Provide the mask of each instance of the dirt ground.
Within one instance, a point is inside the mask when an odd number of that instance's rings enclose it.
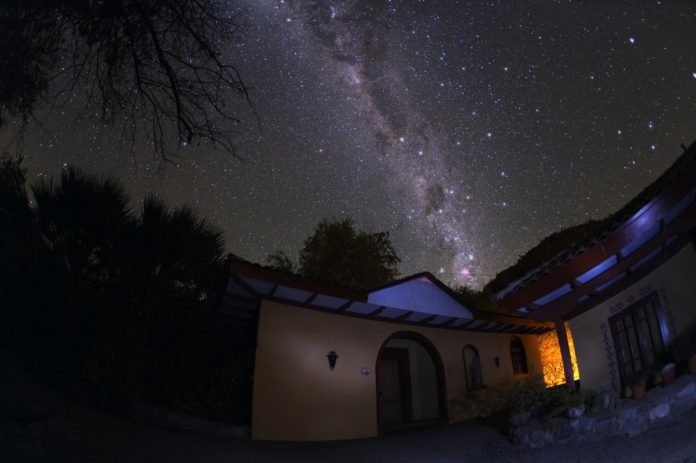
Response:
[[[63,462],[146,463],[157,462],[186,463],[239,462],[322,462],[349,463],[392,462],[396,463],[419,462],[437,463],[462,462],[644,462],[696,462],[696,412],[674,426],[655,430],[632,438],[613,438],[590,444],[575,444],[532,450],[515,446],[502,434],[490,427],[475,421],[378,438],[344,442],[318,443],[282,443],[229,440],[180,433],[119,418],[79,406],[69,406],[61,417],[48,420],[41,431],[36,429],[9,437],[7,426],[0,428],[5,445],[0,445],[0,461]]]
[[[613,437],[600,442],[557,446],[534,450],[513,445],[506,436],[489,425],[475,421],[364,440],[318,443],[282,443],[214,438],[173,431],[121,418],[83,406],[25,377],[5,362],[0,354],[0,463],[28,462],[163,463],[302,462],[362,463],[383,462],[395,463],[506,462],[652,462],[696,462],[696,411],[675,425],[649,431],[633,438]]]

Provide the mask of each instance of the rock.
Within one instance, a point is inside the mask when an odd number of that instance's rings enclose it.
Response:
[[[531,416],[531,412],[523,412],[517,413],[512,415],[508,418],[509,424],[514,427],[519,427],[524,425],[528,423]]]
[[[573,407],[569,407],[566,412],[566,416],[571,419],[576,419],[580,417],[584,414],[585,410],[585,404],[581,404]]]
[[[556,442],[560,443],[564,443],[570,441],[575,437],[576,433],[575,429],[570,426],[562,426],[553,431],[553,438]]]
[[[651,421],[655,421],[663,419],[669,416],[670,412],[670,404],[666,402],[660,404],[656,406],[650,410],[649,415]]]
[[[683,399],[692,396],[696,396],[696,383],[692,382],[690,382],[675,394],[675,398],[678,399]]]
[[[600,388],[597,398],[595,402],[595,408],[598,411],[612,411],[616,409],[619,402],[619,398],[617,393],[615,389],[609,384],[603,384]]]
[[[544,446],[546,442],[546,432],[540,429],[534,429],[529,435],[529,447],[534,448],[540,448]]]

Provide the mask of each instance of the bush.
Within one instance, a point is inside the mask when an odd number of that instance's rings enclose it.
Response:
[[[597,393],[592,390],[584,390],[580,392],[571,391],[564,385],[546,387],[541,376],[537,375],[528,379],[508,382],[479,391],[474,394],[464,392],[460,398],[452,401],[454,408],[473,410],[478,417],[486,418],[499,412],[504,412],[513,415],[529,412],[534,416],[545,419],[561,416],[568,408],[583,404],[586,410],[592,410]]]

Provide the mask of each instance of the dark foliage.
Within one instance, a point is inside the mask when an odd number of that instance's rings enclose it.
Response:
[[[549,236],[540,241],[537,245],[520,257],[516,263],[499,273],[485,286],[484,291],[490,294],[494,294],[502,290],[512,281],[523,276],[530,271],[555,257],[561,252],[571,248],[579,244],[596,232],[602,229],[608,222],[609,218],[602,220],[591,220],[582,224],[564,229]]]
[[[266,257],[266,262],[268,266],[274,269],[281,271],[293,273],[296,271],[295,266],[291,259],[281,250],[279,250],[271,254]]]
[[[37,108],[53,104],[62,105],[75,98],[83,104],[85,111],[92,115],[97,111],[102,123],[117,126],[134,143],[139,129],[148,135],[163,157],[173,149],[166,141],[173,136],[180,143],[214,142],[233,153],[232,135],[238,121],[230,97],[236,94],[250,104],[246,88],[237,70],[225,57],[231,55],[225,47],[236,40],[240,32],[239,18],[230,12],[227,3],[219,0],[7,0],[0,3],[0,47],[3,51],[0,66],[0,126],[10,117],[28,121]]]
[[[323,220],[317,224],[313,235],[306,239],[299,260],[299,273],[305,277],[358,288],[368,288],[391,282],[398,273],[397,265],[400,261],[390,240],[388,232],[369,233],[361,230],[356,230],[352,219],[348,218],[340,220]]]
[[[129,199],[119,181],[70,169],[63,171],[59,180],[43,179],[32,187],[36,207],[30,209],[24,188],[24,175],[19,160],[5,159],[0,166],[0,231],[3,235],[0,290],[3,298],[0,308],[2,346],[33,355],[45,371],[72,384],[82,384],[101,405],[119,411],[134,398],[186,413],[231,422],[247,422],[249,415],[254,338],[253,333],[242,333],[235,339],[222,340],[213,333],[216,310],[226,277],[222,258],[224,247],[222,234],[187,205],[171,210],[156,196],[146,197],[139,212],[129,210]]]
[[[483,291],[477,291],[465,286],[455,286],[452,290],[463,303],[468,308],[475,311],[480,310],[480,311],[498,313],[509,314],[509,312],[494,302],[492,295]]]
[[[512,282],[520,278],[554,258],[563,252],[573,254],[575,250],[601,235],[614,230],[630,218],[649,201],[662,191],[674,178],[684,172],[696,159],[696,141],[688,147],[682,146],[685,152],[674,164],[630,201],[617,211],[600,220],[590,220],[584,223],[561,230],[545,238],[536,246],[520,257],[514,265],[502,271],[491,281],[485,286],[484,291],[490,294],[494,294],[502,290]]]

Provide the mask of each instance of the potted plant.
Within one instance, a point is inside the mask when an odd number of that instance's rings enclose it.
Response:
[[[696,375],[696,322],[694,322],[675,337],[670,346],[670,351],[677,362],[688,364],[691,375]]]
[[[647,379],[649,375],[649,371],[643,371],[635,376],[633,381],[630,386],[631,393],[631,397],[635,400],[640,400],[645,396]]]
[[[661,381],[662,386],[666,387],[670,385],[675,382],[676,378],[676,364],[672,362],[668,362],[670,363],[665,364],[660,371]]]

